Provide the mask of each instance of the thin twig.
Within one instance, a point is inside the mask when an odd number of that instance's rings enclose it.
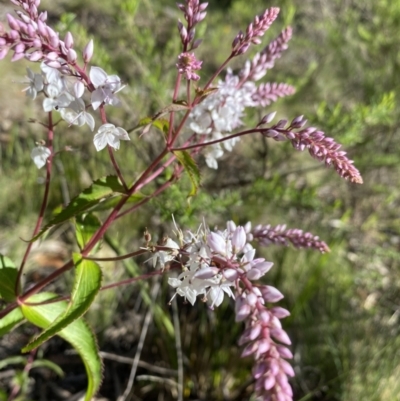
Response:
[[[146,369],[153,372],[165,375],[174,375],[174,376],[178,375],[177,371],[172,369],[169,369],[157,366],[154,365],[143,361],[139,361],[138,366]],[[119,362],[119,363],[132,364],[134,363],[134,359],[132,358],[122,356],[106,352],[101,351],[99,354],[103,359],[107,359]]]
[[[177,305],[176,297],[174,297],[172,303],[173,320],[175,336],[175,342],[177,355],[178,375],[178,384],[177,388],[178,390],[178,394],[177,401],[183,401],[183,359],[182,346],[180,330],[179,313]]]
[[[148,329],[152,318],[153,312],[151,305],[147,313],[144,320],[142,329],[138,345],[132,366],[127,386],[122,396],[118,398],[118,401],[126,401],[127,398],[132,390],[135,377],[139,361],[144,344]],[[154,302],[160,288],[160,282],[156,281],[152,289],[151,294],[151,298],[153,302]]]

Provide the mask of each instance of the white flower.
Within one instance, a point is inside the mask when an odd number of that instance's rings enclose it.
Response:
[[[42,62],[40,67],[42,71],[46,78],[47,83],[55,83],[57,84],[60,79],[61,75],[58,69],[54,68],[49,66],[43,62]]]
[[[166,263],[167,263],[173,260],[176,255],[178,254],[177,250],[179,250],[179,246],[176,242],[169,238],[168,238],[164,245],[163,246],[167,247],[172,249],[169,251],[159,251],[155,253],[151,259],[154,267],[156,266],[158,260],[160,264],[162,270],[164,270]]]
[[[26,95],[34,100],[37,96],[37,92],[39,92],[43,89],[44,85],[43,78],[41,74],[33,73],[33,71],[28,68],[27,69],[27,73],[29,82],[29,86],[22,91],[26,91]]]
[[[97,151],[99,151],[105,148],[107,144],[117,150],[119,149],[121,140],[130,140],[127,131],[120,127],[116,127],[112,124],[107,123],[99,127],[98,131],[94,137],[94,144]]]
[[[102,103],[109,104],[115,106],[120,104],[119,99],[113,94],[123,89],[120,78],[116,75],[108,75],[104,70],[99,67],[91,67],[89,75],[92,83],[96,89],[92,92],[91,97],[92,106],[95,111]]]
[[[79,125],[77,126],[82,126],[86,123],[90,128],[92,132],[94,129],[95,123],[94,119],[92,115],[86,111],[85,105],[82,99],[77,98],[69,104],[68,108],[64,108],[60,109],[60,113],[62,118],[70,124]]]
[[[51,153],[50,149],[41,145],[40,145],[32,149],[31,156],[33,160],[38,169],[42,168],[45,165],[48,158],[51,154]]]
[[[44,90],[46,97],[43,101],[43,107],[45,112],[49,112],[53,110],[53,109],[58,111],[60,108],[64,108],[68,106],[74,99],[74,97],[68,93],[64,91],[63,82],[61,80],[47,85]]]
[[[231,70],[229,70],[224,81],[220,81],[218,85],[218,91],[209,96],[191,111],[189,121],[189,128],[196,133],[200,135],[207,135],[207,141],[213,141],[222,139],[228,135],[234,130],[244,124],[241,119],[244,114],[245,107],[253,107],[256,103],[252,100],[252,96],[256,89],[254,82],[247,82],[239,87],[240,80],[238,76],[233,75]],[[217,161],[224,153],[224,149],[230,152],[233,148],[240,138],[236,137],[210,146],[205,148],[206,163],[211,168],[217,169],[218,165]]]

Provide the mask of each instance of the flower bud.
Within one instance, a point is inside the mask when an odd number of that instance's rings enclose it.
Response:
[[[83,51],[83,59],[85,63],[89,63],[93,55],[94,46],[92,38],[85,47]]]
[[[65,36],[64,41],[66,47],[68,48],[72,48],[74,44],[73,38],[71,33],[68,31]]]

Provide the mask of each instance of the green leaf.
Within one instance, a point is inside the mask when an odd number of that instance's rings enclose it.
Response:
[[[38,336],[21,350],[25,353],[36,348],[80,317],[86,312],[94,300],[100,288],[101,284],[102,275],[100,267],[93,261],[82,259],[80,254],[74,254],[73,258],[76,269],[75,270],[74,284],[69,304],[65,311],[61,314]]]
[[[24,317],[20,308],[16,308],[9,313],[1,319],[0,320],[0,337],[6,334],[10,331],[19,323],[23,320],[24,320]]]
[[[26,356],[14,356],[6,358],[5,358],[0,361],[0,369],[3,369],[11,365],[25,365],[27,361],[27,360]]]
[[[79,215],[102,202],[106,199],[115,196],[125,193],[125,189],[120,183],[116,176],[107,176],[93,182],[91,186],[78,195],[59,213],[47,224],[42,229],[31,241],[38,239],[41,236],[50,228],[55,225],[63,223],[67,221],[71,218]]]
[[[109,198],[95,206],[92,210],[95,211],[103,211],[112,209],[119,203],[121,199],[124,195],[120,196],[116,196],[111,198]],[[128,200],[125,203],[125,205],[136,203],[146,198],[146,195],[140,192],[139,192],[130,196]]]
[[[192,186],[192,188],[188,196],[189,197],[195,196],[200,185],[200,172],[197,165],[191,155],[186,151],[175,151],[174,153],[178,160],[182,165],[189,176]]]
[[[75,220],[76,234],[77,243],[81,250],[82,250],[92,237],[101,225],[101,222],[98,217],[91,213],[77,216]],[[101,244],[98,242],[95,248],[96,248]]]
[[[90,401],[96,392],[101,382],[101,362],[98,354],[98,350],[95,338],[93,334],[83,319],[78,319],[57,333],[61,337],[70,343],[80,355],[84,363],[88,378],[88,386],[85,398],[85,401]],[[57,317],[64,314],[69,305],[63,300],[58,302],[50,303],[39,305],[29,305],[25,304],[21,306],[22,311],[26,319],[35,325],[43,329],[47,329]],[[29,298],[26,302],[34,303],[45,302],[57,297],[57,294],[47,293],[40,293]]]
[[[35,360],[32,364],[32,369],[37,368],[47,368],[51,370],[59,376],[62,377],[64,376],[64,373],[60,366],[49,360],[45,359],[37,359],[39,360]]]
[[[0,254],[0,298],[2,298],[8,302],[12,302],[16,299],[15,292],[15,285],[18,275],[18,271],[15,266],[13,262],[7,257]]]

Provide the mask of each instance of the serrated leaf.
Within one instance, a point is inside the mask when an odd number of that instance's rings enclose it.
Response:
[[[0,319],[0,336],[2,336],[6,334],[10,331],[19,323],[24,320],[24,317],[20,308],[16,308],[9,313],[7,315]]]
[[[16,299],[15,292],[15,285],[18,275],[18,271],[15,266],[13,262],[9,258],[5,256],[0,254],[0,298],[2,298],[8,302],[12,302]]]
[[[98,350],[95,338],[93,334],[83,319],[78,319],[57,333],[61,337],[72,345],[79,354],[84,363],[88,378],[88,386],[84,401],[90,401],[100,386],[101,378],[101,362],[98,354]],[[22,311],[26,319],[33,324],[41,328],[46,330],[60,315],[64,314],[69,305],[64,301],[57,302],[40,305],[29,305],[25,304],[21,306]],[[47,293],[39,293],[29,298],[26,302],[34,303],[45,302],[57,297],[57,294]]]
[[[98,217],[91,213],[90,213],[79,216],[77,216],[75,220],[75,228],[77,243],[81,250],[82,250],[92,237],[101,225],[101,222]],[[99,246],[101,242],[98,242],[95,247],[95,248]],[[95,251],[95,249],[92,250]]]
[[[186,151],[174,151],[174,153],[180,163],[181,163],[189,177],[192,185],[192,188],[188,196],[189,197],[195,196],[200,185],[200,179],[201,181],[200,172],[197,165],[191,155]]]
[[[31,241],[38,239],[41,236],[51,227],[65,222],[72,218],[81,214],[108,198],[125,193],[125,189],[120,183],[116,176],[107,176],[93,182],[91,186],[71,200],[71,202],[47,224],[42,228],[38,235],[35,236]]]
[[[69,304],[65,311],[60,315],[41,333],[36,338],[23,348],[22,352],[28,352],[36,348],[80,317],[86,312],[94,300],[101,286],[102,273],[100,268],[94,261],[82,259],[80,254],[74,254],[73,258],[75,266],[75,271],[74,284]]]

